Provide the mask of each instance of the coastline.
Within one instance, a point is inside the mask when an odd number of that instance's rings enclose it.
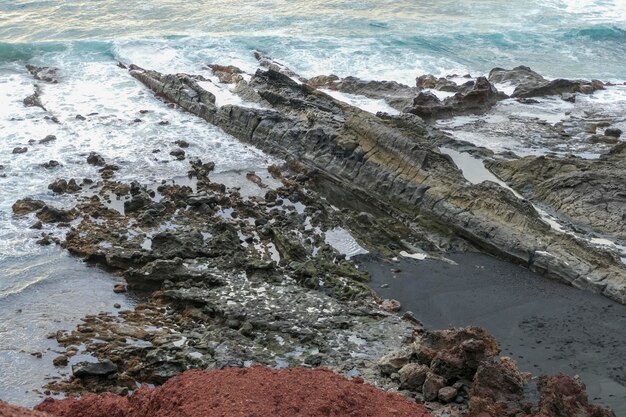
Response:
[[[286,163],[232,175],[214,174],[215,162],[197,159],[195,148],[183,140],[176,141],[166,157],[184,166],[173,178],[157,183],[118,178],[120,167],[93,151],[84,159],[98,171],[88,180],[56,179],[49,188],[75,204],[58,208],[51,202],[20,198],[13,207],[15,215],[42,222],[39,244],[58,244],[73,254],[123,275],[131,291],[155,291],[138,306],[115,317],[104,314],[88,315],[77,328],[55,333],[61,357],[71,358],[78,350],[99,359],[97,366],[109,369],[103,374],[78,372],[92,365],[71,363],[74,376],[47,386],[52,393],[113,392],[125,395],[138,381],[160,384],[189,368],[245,367],[257,362],[268,366],[328,366],[348,376],[360,376],[391,391],[403,386],[396,372],[382,371],[379,361],[400,347],[416,346],[429,337],[449,337],[428,331],[408,316],[395,315],[398,305],[368,292],[366,276],[349,257],[367,250],[391,258],[405,253],[416,258],[456,257],[450,251],[467,251],[457,261],[462,265],[456,273],[466,277],[474,262],[489,264],[464,290],[463,298],[496,301],[492,310],[474,310],[471,303],[446,316],[446,325],[482,324],[504,341],[505,352],[517,355],[521,368],[536,364],[540,371],[585,370],[586,362],[569,368],[563,364],[599,335],[584,335],[567,344],[558,329],[575,325],[567,318],[573,305],[590,299],[595,307],[580,319],[591,328],[613,302],[545,281],[506,263],[471,254],[478,248],[527,265],[540,273],[623,302],[623,265],[613,251],[547,225],[537,208],[511,190],[492,182],[468,181],[455,160],[439,151],[439,146],[452,143],[485,159],[505,164],[511,157],[453,140],[424,120],[435,117],[487,111],[505,97],[485,78],[471,79],[466,86],[446,79],[435,82],[457,90],[452,100],[437,98],[424,83],[409,110],[400,115],[374,114],[338,101],[317,90],[321,85],[339,90],[356,85],[329,76],[306,80],[268,57],[258,56],[261,69],[250,75],[235,67],[211,66],[217,81],[186,74],[169,75],[130,66],[130,73],[176,109],[185,109],[246,142],[255,144]],[[441,278],[455,279],[450,264],[427,260],[418,263],[402,260],[398,278],[389,278],[385,262],[369,265],[375,291],[419,312],[415,318],[437,324],[437,306],[448,309],[459,295],[442,291]],[[452,374],[441,385],[459,392],[458,408],[442,394],[430,399],[432,412],[475,412],[480,382]],[[376,288],[422,268],[432,275],[425,298],[410,299],[415,286]],[[573,349],[558,360],[521,347],[526,336],[541,340],[543,349],[563,343]],[[481,367],[493,366],[526,381],[518,369],[500,369],[494,349],[460,373],[473,377]],[[557,94],[592,94],[601,84],[577,79]],[[389,84],[356,80],[364,98],[378,97]],[[606,367],[598,373],[580,373],[598,390],[609,371]],[[611,143],[616,169],[621,169],[624,145]],[[591,388],[592,398],[608,402],[604,395],[623,395],[621,384],[600,395]],[[522,330],[506,334],[501,311]],[[385,103],[398,106],[392,95],[406,87],[395,83]],[[426,387],[413,386],[405,394],[418,398]],[[538,316],[527,316],[540,310],[538,298],[551,305]],[[621,340],[608,338],[604,347],[621,346]],[[461,348],[455,344],[436,353],[443,355]],[[607,321],[608,327],[620,327],[622,318]],[[444,297],[440,304],[429,305],[431,296]],[[35,68],[33,76],[41,79],[46,68]],[[488,98],[487,104],[471,101],[477,95]],[[334,206],[335,197],[353,200]],[[510,302],[519,308],[511,311],[501,306]],[[28,103],[41,99],[37,88]],[[500,279],[514,272],[518,279]],[[584,268],[589,276],[575,272]],[[481,343],[492,343],[489,335]]]

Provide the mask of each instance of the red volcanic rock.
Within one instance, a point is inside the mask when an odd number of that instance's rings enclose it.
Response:
[[[538,417],[561,416],[602,417],[615,417],[615,414],[610,410],[595,406],[589,404],[587,395],[584,384],[577,380],[565,374],[557,374],[559,375],[543,376],[539,377],[538,387],[540,396]]]
[[[231,368],[210,372],[198,370],[191,370],[171,379],[162,386],[155,389],[143,387],[127,398],[110,394],[100,396],[88,395],[80,399],[46,400],[36,408],[56,417],[143,417],[148,416],[171,417],[333,417],[378,417],[382,416],[407,417],[431,417],[424,407],[400,395],[386,392],[366,384],[360,379],[349,380],[336,374],[329,370],[305,368],[277,370],[261,367],[247,369]]]
[[[19,407],[13,406],[7,403],[0,400],[0,417],[52,417],[45,413],[37,411],[33,411],[29,410]]]

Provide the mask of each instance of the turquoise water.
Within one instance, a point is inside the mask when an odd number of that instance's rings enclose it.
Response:
[[[528,65],[549,76],[579,77],[621,80],[626,79],[626,0],[554,0],[513,2],[508,0],[352,1],[292,1],[288,0],[252,1],[188,1],[156,0],[141,2],[122,0],[91,1],[69,0],[40,1],[12,0],[0,4],[0,60],[43,60],[46,55],[65,51],[113,59],[139,59],[151,63],[143,54],[159,54],[158,58],[170,67],[197,66],[208,61],[234,61],[243,66],[253,64],[250,51],[257,49],[273,56],[306,75],[332,72],[341,75],[357,75],[367,78],[385,78],[411,82],[417,73],[485,72],[495,66]]]

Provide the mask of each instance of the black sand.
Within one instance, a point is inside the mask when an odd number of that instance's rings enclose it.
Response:
[[[618,416],[626,416],[626,307],[601,296],[582,291],[541,277],[524,268],[481,254],[457,254],[449,256],[459,265],[433,260],[421,261],[403,258],[392,263],[363,259],[360,264],[372,274],[372,286],[383,298],[394,298],[401,302],[404,310],[409,310],[429,328],[444,328],[450,326],[478,325],[487,328],[500,342],[502,353],[517,360],[521,368],[536,375],[562,372],[579,375],[587,387],[590,399],[595,403],[610,406]],[[395,268],[401,269],[398,273],[391,272]]]

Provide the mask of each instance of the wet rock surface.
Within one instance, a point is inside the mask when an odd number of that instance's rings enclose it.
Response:
[[[624,187],[626,180],[626,146],[622,144],[615,147],[607,154],[596,161],[573,157],[560,158],[550,157],[528,157],[511,161],[498,161],[490,165],[490,169],[509,184],[522,192],[525,197],[541,202],[569,218],[576,225],[589,231],[597,231],[626,243],[626,191]]]
[[[19,200],[13,207],[14,215],[37,217],[41,245],[59,244],[78,257],[106,268],[126,282],[111,287],[114,292],[131,291],[143,300],[133,311],[87,316],[77,328],[52,335],[67,354],[56,357],[54,365],[65,366],[67,357],[80,353],[97,359],[72,365],[73,376],[47,385],[51,393],[111,392],[124,395],[142,382],[162,384],[189,369],[242,368],[241,373],[254,364],[276,367],[323,367],[418,399],[437,415],[557,415],[561,412],[610,417],[610,412],[588,405],[583,386],[567,377],[547,377],[537,384],[508,358],[500,358],[497,342],[481,328],[428,331],[410,314],[395,315],[403,307],[398,300],[381,298],[367,286],[369,276],[349,258],[369,250],[384,257],[407,256],[442,258],[448,250],[482,250],[514,261],[562,281],[626,302],[626,269],[615,255],[549,227],[531,203],[496,183],[472,184],[439,146],[455,141],[416,115],[432,119],[468,113],[483,113],[506,97],[485,77],[457,83],[451,78],[418,77],[416,87],[330,76],[304,79],[270,58],[258,55],[262,69],[250,76],[233,66],[210,65],[214,75],[244,101],[239,105],[218,105],[217,96],[201,87],[207,78],[185,74],[167,75],[130,65],[130,73],[173,107],[184,109],[287,162],[281,166],[270,166],[267,174],[252,170],[241,176],[251,187],[230,188],[211,178],[215,165],[190,157],[188,175],[156,184],[115,180],[118,167],[92,151],[86,163],[99,167],[100,180],[56,179],[49,190],[74,200],[74,207],[57,207],[39,200]],[[383,100],[406,114],[369,113],[319,92],[320,87]],[[537,76],[526,74],[523,83],[534,83],[535,95],[559,87],[565,92],[592,93],[584,82],[556,83],[547,88]],[[177,148],[161,149],[179,161],[186,159],[187,141],[176,140]],[[499,73],[500,82],[516,82],[520,74]],[[616,192],[615,206],[605,211],[619,216],[620,195]],[[455,94],[442,100],[426,89]],[[617,130],[604,129],[604,137],[619,138]],[[58,161],[49,161],[44,168],[60,167]]]
[[[430,92],[421,92],[413,101],[412,105],[405,111],[420,116],[426,119],[447,117],[464,114],[483,113],[501,100],[509,97],[505,94],[500,92],[484,77],[479,77],[476,81],[472,81],[470,85],[466,86],[465,91],[459,91],[454,95],[441,100],[434,94]],[[433,88],[437,88],[441,91],[446,91],[445,87],[439,86],[433,83]],[[450,82],[451,85],[457,87],[455,83]]]
[[[460,236],[481,249],[516,261],[578,287],[600,292],[620,302],[626,302],[626,270],[618,258],[583,241],[551,229],[540,217],[532,206],[501,187],[488,182],[474,185],[468,183],[451,160],[437,151],[436,146],[446,137],[411,115],[378,117],[335,100],[309,86],[298,83],[282,72],[271,69],[257,72],[248,83],[242,80],[238,88],[242,90],[253,90],[267,109],[230,105],[216,107],[208,92],[200,87],[192,76],[184,74],[166,75],[133,67],[131,74],[149,87],[158,95],[203,118],[239,138],[283,158],[296,160],[322,175],[340,183],[342,188],[370,195],[370,199],[400,214],[418,215],[416,224],[426,237],[435,227],[442,232],[439,237],[429,237],[432,243],[441,249],[450,244],[441,235]],[[491,84],[485,79],[482,83],[492,93]]]
[[[510,83],[516,87],[511,97],[526,98],[554,95],[571,94],[575,93],[590,94],[597,90],[603,89],[604,85],[601,81],[595,80],[590,81],[582,80],[577,80],[557,79],[549,81],[528,67],[520,66],[511,70],[507,70],[500,68],[495,68],[490,71],[489,76],[489,81],[497,83]]]

